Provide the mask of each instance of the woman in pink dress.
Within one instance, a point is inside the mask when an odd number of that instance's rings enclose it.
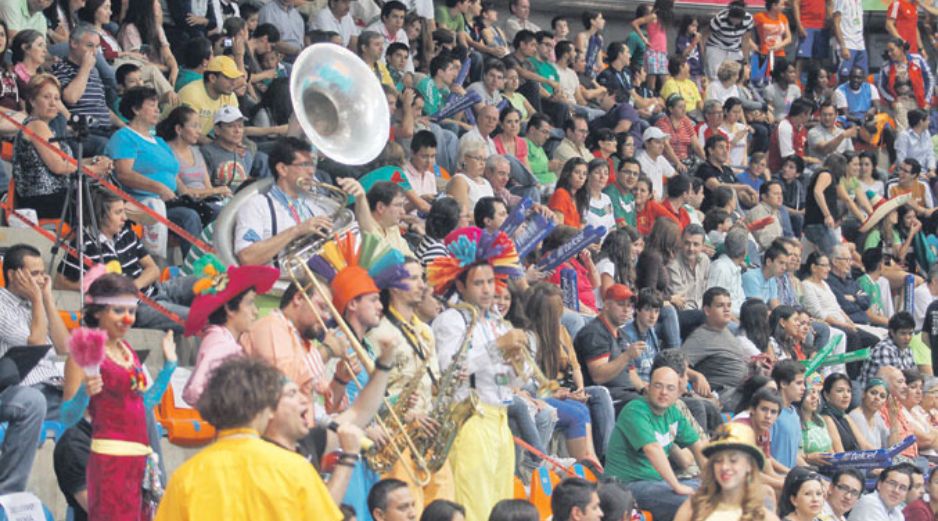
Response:
[[[92,425],[92,443],[86,471],[89,519],[115,521],[146,521],[152,517],[158,497],[144,498],[144,483],[159,482],[151,476],[156,470],[151,454],[144,411],[158,404],[176,366],[176,350],[172,332],[167,332],[161,343],[165,364],[152,385],[133,349],[123,338],[134,323],[137,304],[137,290],[132,279],[119,274],[110,273],[98,276],[91,270],[85,278],[93,280],[87,290],[83,315],[86,326],[103,330],[107,336],[99,375],[90,375],[70,356],[65,370],[64,400],[61,416],[66,426],[76,423],[87,409]]]

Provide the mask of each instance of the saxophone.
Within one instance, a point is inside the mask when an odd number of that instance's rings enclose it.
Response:
[[[412,423],[407,423],[403,428],[391,432],[390,440],[379,450],[376,445],[364,453],[370,467],[379,474],[384,474],[390,471],[401,456],[400,447],[407,447],[407,437],[412,436],[419,432],[418,427]],[[379,411],[379,418],[386,422],[391,415],[391,408],[398,418],[404,419],[409,412],[409,404],[419,387],[423,377],[426,373],[430,358],[428,356],[415,373],[406,383],[393,403]],[[423,485],[429,482],[430,477],[424,462],[415,455],[418,472],[423,475],[415,478]],[[419,443],[415,448],[420,449]]]
[[[444,464],[454,441],[462,426],[477,411],[479,399],[472,389],[468,397],[461,401],[456,401],[455,396],[460,384],[460,374],[464,368],[466,355],[472,338],[472,332],[478,321],[479,312],[474,306],[464,303],[459,303],[452,307],[462,312],[468,313],[470,318],[465,336],[450,365],[441,375],[438,381],[437,391],[429,417],[440,426],[434,437],[428,437],[421,429],[412,432],[414,442],[430,472],[437,472]]]

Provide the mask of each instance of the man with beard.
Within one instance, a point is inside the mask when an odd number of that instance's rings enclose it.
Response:
[[[405,423],[420,425],[421,435],[431,440],[436,434],[440,426],[428,416],[434,406],[432,390],[440,375],[433,330],[416,316],[416,308],[421,304],[426,287],[421,266],[417,259],[407,258],[403,266],[408,275],[403,282],[407,289],[390,288],[381,292],[381,300],[385,313],[378,326],[365,335],[366,340],[372,341],[383,336],[391,338],[393,345],[399,346],[391,366],[388,388],[388,394],[409,402],[408,411],[404,419]],[[414,483],[414,477],[420,474],[409,450],[405,450],[404,455],[384,477],[398,479],[406,483],[415,502],[416,517],[419,517],[425,505],[436,499],[452,499],[455,493],[451,469],[448,463],[431,475],[428,484]],[[415,388],[411,396],[401,396],[402,391],[409,387]]]

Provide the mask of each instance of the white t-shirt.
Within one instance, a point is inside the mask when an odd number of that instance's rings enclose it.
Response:
[[[846,48],[850,50],[861,50],[865,49],[865,44],[863,36],[864,29],[863,22],[863,11],[862,0],[835,0],[833,12],[837,12],[841,13],[841,17],[840,26]],[[831,38],[834,47],[838,47],[836,38]]]
[[[587,214],[586,224],[596,227],[600,226],[604,226],[606,230],[606,235],[615,228],[615,220],[612,203],[610,197],[604,193],[600,193],[600,199],[590,198],[589,207]]]
[[[643,150],[637,154],[636,159],[640,164],[642,173],[648,177],[652,182],[654,199],[661,199],[663,196],[663,179],[673,177],[677,173],[672,165],[666,159],[663,154],[658,156],[656,160],[652,160],[645,150]]]
[[[921,330],[923,325],[926,310],[931,303],[938,298],[932,295],[928,287],[928,284],[922,284],[914,289],[914,317],[916,325],[916,330]]]
[[[560,86],[565,100],[568,104],[576,105],[575,93],[579,85],[579,80],[575,71],[569,67],[565,68],[556,67],[558,73]]]
[[[310,29],[325,31],[333,31],[339,34],[343,41],[343,45],[347,47],[352,37],[360,35],[360,30],[355,24],[351,15],[347,14],[340,20],[336,18],[329,8],[324,8],[318,12],[315,18],[311,19],[308,25]]]
[[[745,168],[748,164],[748,134],[736,143],[732,143],[736,133],[746,128],[742,123],[737,122],[731,128],[725,125],[720,127],[724,134],[728,135],[730,142],[729,161],[728,165],[734,167],[741,167]]]
[[[734,82],[729,88],[724,87],[720,81],[711,81],[708,85],[706,91],[706,100],[710,100],[712,99],[720,101],[722,103],[726,101],[729,97],[740,97],[739,88]]]

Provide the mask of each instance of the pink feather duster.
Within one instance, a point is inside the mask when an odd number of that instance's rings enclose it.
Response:
[[[74,330],[71,335],[69,341],[69,350],[71,355],[77,364],[89,375],[98,375],[101,363],[103,362],[105,355],[105,345],[107,338],[107,333],[101,329],[95,328],[80,327]]]

